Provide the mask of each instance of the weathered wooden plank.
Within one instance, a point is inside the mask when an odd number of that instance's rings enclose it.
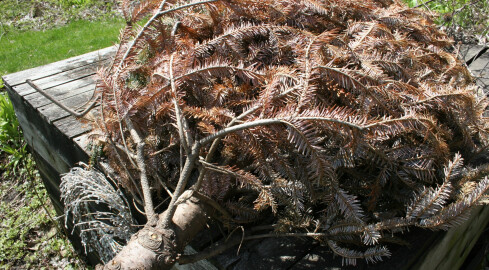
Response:
[[[469,67],[472,72],[476,77],[489,78],[489,51],[487,51],[479,57],[469,65]]]
[[[42,177],[43,183],[52,202],[57,214],[60,215],[64,214],[64,207],[60,200],[60,195],[61,195],[59,187],[60,183],[60,176],[55,168],[48,162],[36,151],[31,151],[33,156],[36,162],[36,167],[39,171]]]
[[[44,90],[49,94],[55,98],[59,101],[69,98],[88,91],[93,92],[95,87],[94,76],[89,76],[58,86]],[[25,96],[24,97],[34,108],[38,108],[52,103],[52,102],[40,94],[36,92]]]
[[[17,97],[9,87],[7,87],[8,92],[16,111],[16,115],[23,130],[24,136],[28,144],[56,169],[61,173],[65,173],[79,161],[87,161],[87,154],[77,146],[58,129],[54,128],[46,122],[36,110],[28,106],[27,103],[18,96]]]
[[[33,109],[29,109],[28,104],[7,85],[7,90],[10,98],[14,106],[17,118],[24,134],[24,137],[29,146],[57,170],[61,172],[65,172],[69,171],[71,163],[62,156],[57,154],[56,152],[52,150],[51,139],[51,135],[53,132],[50,127],[46,125],[44,119],[39,116]]]
[[[33,68],[26,70],[10,74],[3,76],[4,81],[12,87],[14,87],[25,82],[25,80],[29,78],[34,81],[60,73],[66,72],[75,69],[79,69],[93,64],[99,61],[110,58],[115,52],[117,48],[114,46],[103,49],[78,56],[42,66]]]
[[[477,84],[484,89],[484,92],[486,96],[489,95],[489,78],[478,78],[476,81]]]
[[[90,134],[86,133],[73,137],[73,140],[79,147],[81,149],[89,156],[91,156],[92,153],[91,152],[88,148],[89,148],[88,146],[90,142]]]
[[[489,94],[489,51],[487,51],[483,54],[473,62],[471,63],[469,67],[472,72],[476,78],[476,82],[479,86],[483,88],[484,93],[487,95]]]
[[[482,50],[486,48],[488,46],[482,45],[471,45],[473,44],[468,45],[462,44],[460,47],[459,54],[463,59],[465,62],[469,61],[479,54]]]
[[[50,90],[51,88],[58,87],[62,85],[89,77],[93,76],[98,68],[105,62],[99,62],[91,66],[87,66],[83,68],[78,69],[74,69],[66,72],[56,74],[56,75],[45,77],[38,80],[34,81],[34,83],[44,90]],[[33,88],[26,83],[22,83],[14,87],[15,91],[16,91],[22,96],[26,96],[37,92]],[[26,79],[30,79],[27,76]]]
[[[44,116],[49,123],[53,123],[55,121],[66,117],[70,115],[69,113],[62,109],[57,105],[53,103],[48,104],[48,105],[37,108],[40,113]],[[93,95],[93,91],[87,91],[74,96],[68,98],[60,100],[64,105],[70,108],[75,109],[87,103],[87,101],[90,101]]]
[[[37,110],[33,108],[8,85],[6,85],[9,96],[14,106],[19,123],[23,130],[25,140],[31,148],[37,154],[59,173],[65,173],[78,162],[88,160],[88,155],[77,146],[59,130],[47,123]],[[52,186],[59,187],[59,182],[54,182]]]
[[[15,109],[20,125],[23,130],[25,139],[32,151],[44,183],[56,209],[58,214],[62,214],[63,208],[61,200],[59,187],[60,183],[60,174],[67,172],[80,161],[88,162],[88,154],[83,150],[61,131],[53,125],[46,121],[46,117],[33,107],[32,104],[18,93],[16,87],[12,87],[7,79],[6,84],[7,90]],[[78,251],[82,252],[83,248],[79,236],[79,232],[75,227],[74,234],[67,235]],[[90,251],[87,255],[88,261],[93,265],[99,262],[97,255]],[[82,68],[68,71],[71,75],[82,72]],[[71,95],[68,91],[59,97],[64,97]],[[43,69],[53,70],[49,65],[42,68]],[[72,232],[72,228],[68,223],[68,230]],[[22,77],[22,82],[23,80],[33,77]],[[83,72],[87,73],[87,69]],[[33,75],[38,77],[40,75]],[[65,75],[64,77],[70,77]]]
[[[459,269],[461,265],[462,265],[480,236],[489,222],[489,206],[479,206],[473,210],[471,217],[468,221],[457,227],[450,229],[442,239],[431,246],[430,250],[426,253],[424,257],[421,257],[417,264],[412,267],[412,269],[428,270],[435,269]]]
[[[87,123],[83,123],[80,120],[73,116],[69,116],[64,118],[57,120],[53,122],[53,125],[59,129],[67,138],[72,139],[75,137],[79,136],[92,130],[91,126]]]

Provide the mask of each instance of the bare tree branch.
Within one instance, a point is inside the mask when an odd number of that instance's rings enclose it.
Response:
[[[144,209],[146,217],[149,219],[155,215],[153,202],[150,189],[149,182],[146,169],[146,165],[144,155],[145,142],[141,137],[140,133],[137,131],[129,117],[126,116],[123,121],[125,122],[133,139],[137,146],[137,157],[136,161],[140,172],[140,180],[143,194],[144,198]]]
[[[100,97],[98,94],[86,109],[81,112],[77,112],[67,107],[50,95],[35,84],[34,84],[32,80],[28,79],[27,78],[26,83],[29,85],[35,90],[52,102],[65,111],[76,117],[82,117],[88,113],[89,112],[96,106],[97,102]]]

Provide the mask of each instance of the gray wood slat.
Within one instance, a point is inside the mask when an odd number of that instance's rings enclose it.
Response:
[[[44,90],[48,90],[52,88],[60,86],[64,84],[72,82],[89,77],[93,76],[98,68],[108,60],[102,60],[86,66],[77,69],[73,69],[69,71],[42,78],[38,80],[34,80],[35,84]],[[33,88],[26,83],[22,83],[12,88],[21,96],[27,96],[33,94],[38,94]],[[29,77],[25,77],[25,79],[30,79]]]
[[[435,269],[460,269],[465,260],[482,233],[486,228],[489,221],[489,206],[479,206],[472,210],[471,218],[457,227],[451,228],[441,240],[436,242],[426,253],[423,260],[419,260],[417,264],[412,267],[412,269],[428,270]]]
[[[78,119],[73,116],[68,116],[68,117],[57,120],[53,122],[53,125],[57,127],[60,131],[68,137],[68,138],[73,139],[73,138],[88,132],[92,130],[92,129],[89,123],[83,123]]]
[[[489,95],[489,78],[478,78],[476,81],[477,84],[484,89],[484,93],[487,95]]]
[[[483,90],[486,95],[488,95],[489,93],[489,51],[487,51],[469,65],[469,68],[474,76],[476,77],[476,82]]]
[[[117,47],[114,46],[85,54],[60,61],[42,66],[29,69],[10,74],[3,76],[4,81],[12,87],[14,87],[25,82],[26,79],[36,80],[72,70],[73,69],[78,69],[88,65],[90,65],[103,59],[107,59],[115,53]]]
[[[62,109],[57,105],[53,103],[48,104],[48,105],[38,108],[38,111],[46,118],[49,123],[53,123],[55,121],[68,116],[71,114]],[[64,99],[60,101],[66,106],[70,108],[75,109],[80,106],[85,105],[85,103],[91,99],[92,95],[92,91],[86,91],[75,96]],[[84,108],[79,109],[83,110]],[[96,108],[92,109],[93,110]]]
[[[56,169],[60,172],[68,172],[70,168],[70,162],[61,155],[58,154],[54,151],[48,134],[39,129],[39,125],[43,123],[33,123],[32,119],[36,119],[30,113],[26,113],[20,112],[17,105],[16,109],[16,113],[19,123],[22,128],[26,142],[40,155]],[[13,102],[14,102],[14,98],[10,96]],[[46,125],[42,125],[43,127]]]
[[[7,85],[7,89],[9,96],[13,103],[16,115],[23,130],[25,140],[34,151],[38,153],[41,157],[60,173],[65,173],[77,162],[85,159],[86,154],[76,147],[74,143],[64,134],[47,122],[39,112],[33,108],[20,96]]]
[[[73,137],[73,142],[74,142],[90,156],[92,155],[92,153],[88,148],[88,146],[90,142],[90,134],[86,133],[84,133]]]
[[[47,89],[44,91],[46,92],[61,102],[66,99],[88,92],[93,93],[95,86],[94,76],[89,76],[62,85]],[[34,93],[24,97],[34,108],[38,108],[51,104],[53,103],[45,97],[38,93]]]
[[[489,78],[489,51],[487,51],[483,54],[472,63],[471,63],[469,67],[472,72],[476,77]]]
[[[469,61],[469,60],[475,56],[482,50],[487,46],[481,45],[466,45],[464,44],[460,46],[459,54],[460,54],[465,62]]]

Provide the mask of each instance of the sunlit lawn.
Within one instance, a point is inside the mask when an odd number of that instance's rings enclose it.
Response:
[[[1,37],[0,42],[0,76],[10,73],[53,62],[99,49],[113,45],[117,40],[119,31],[122,27],[123,23],[121,19],[113,19],[106,21],[97,21],[93,22],[83,21],[76,21],[61,27],[44,31],[9,32]]]

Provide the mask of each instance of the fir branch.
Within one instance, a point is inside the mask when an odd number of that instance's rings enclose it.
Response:
[[[348,194],[347,192],[340,188],[336,188],[335,199],[342,214],[348,219],[361,224],[365,223],[363,222],[364,215],[363,211],[356,196]]]
[[[171,225],[171,221],[176,210],[177,205],[176,203],[185,190],[188,180],[193,169],[195,165],[201,145],[198,141],[193,146],[191,151],[187,158],[180,174],[179,180],[175,189],[173,196],[165,213],[163,218],[162,225],[163,228],[167,228]]]
[[[382,261],[382,257],[389,257],[392,255],[386,247],[374,247],[370,248],[363,252],[349,249],[341,247],[334,241],[328,239],[327,243],[334,253],[339,255],[343,258],[342,261],[343,265],[351,265],[356,266],[356,259],[364,259],[369,262],[373,262]]]
[[[476,184],[472,191],[463,198],[447,206],[440,211],[437,215],[421,220],[419,223],[420,226],[433,229],[440,229],[447,230],[452,227],[460,224],[466,220],[470,214],[470,209],[476,205],[485,195],[489,189],[489,180],[486,176],[483,180]]]
[[[151,194],[149,182],[147,174],[146,167],[144,152],[145,144],[144,140],[141,137],[140,132],[136,130],[130,119],[126,117],[124,120],[128,128],[132,138],[137,146],[137,156],[136,160],[140,173],[140,179],[142,191],[144,199],[144,206],[145,214],[148,219],[152,218],[155,214],[154,206]]]
[[[446,201],[449,197],[452,190],[452,187],[449,181],[445,181],[442,185],[435,189],[431,188],[426,188],[419,194],[420,198],[414,200],[415,204],[411,204],[408,208],[406,216],[408,219],[413,218],[425,218],[431,216],[436,213],[442,208]]]
[[[200,81],[202,78],[210,80],[217,77],[227,77],[232,75],[236,75],[243,79],[247,80],[250,82],[255,82],[261,78],[263,75],[250,68],[247,68],[242,65],[238,66],[233,66],[232,64],[221,61],[216,61],[216,62],[205,65],[196,69],[191,70],[182,75],[175,77],[174,80],[178,82],[195,79]]]
[[[173,64],[174,54],[172,54],[169,64],[169,73],[173,99],[172,100],[174,105],[175,111],[175,115],[181,144],[185,151],[188,157],[190,153],[190,146],[192,145],[190,131],[186,122],[186,119],[183,118],[182,112],[179,103],[177,89],[175,85],[175,80],[173,74]]]
[[[122,57],[119,63],[117,70],[118,73],[122,68],[125,63],[126,58],[128,58],[130,54],[131,54],[133,49],[137,43],[142,37],[145,33],[148,28],[152,25],[152,23],[162,16],[163,15],[158,15],[163,9],[167,1],[168,0],[163,0],[160,4],[158,8],[158,12],[153,15],[145,24],[134,38],[130,44],[127,48],[125,53]]]
[[[183,9],[195,6],[218,1],[220,0],[210,0],[194,2],[186,4],[173,8],[167,10],[163,10],[167,0],[163,0],[158,8],[157,12],[155,12],[153,16],[149,19],[134,38],[131,43],[128,47],[125,54],[120,61],[118,68],[118,70],[122,70],[123,64],[124,66],[126,60],[132,52],[133,49],[146,32],[149,27],[158,19],[162,17],[163,15]]]

